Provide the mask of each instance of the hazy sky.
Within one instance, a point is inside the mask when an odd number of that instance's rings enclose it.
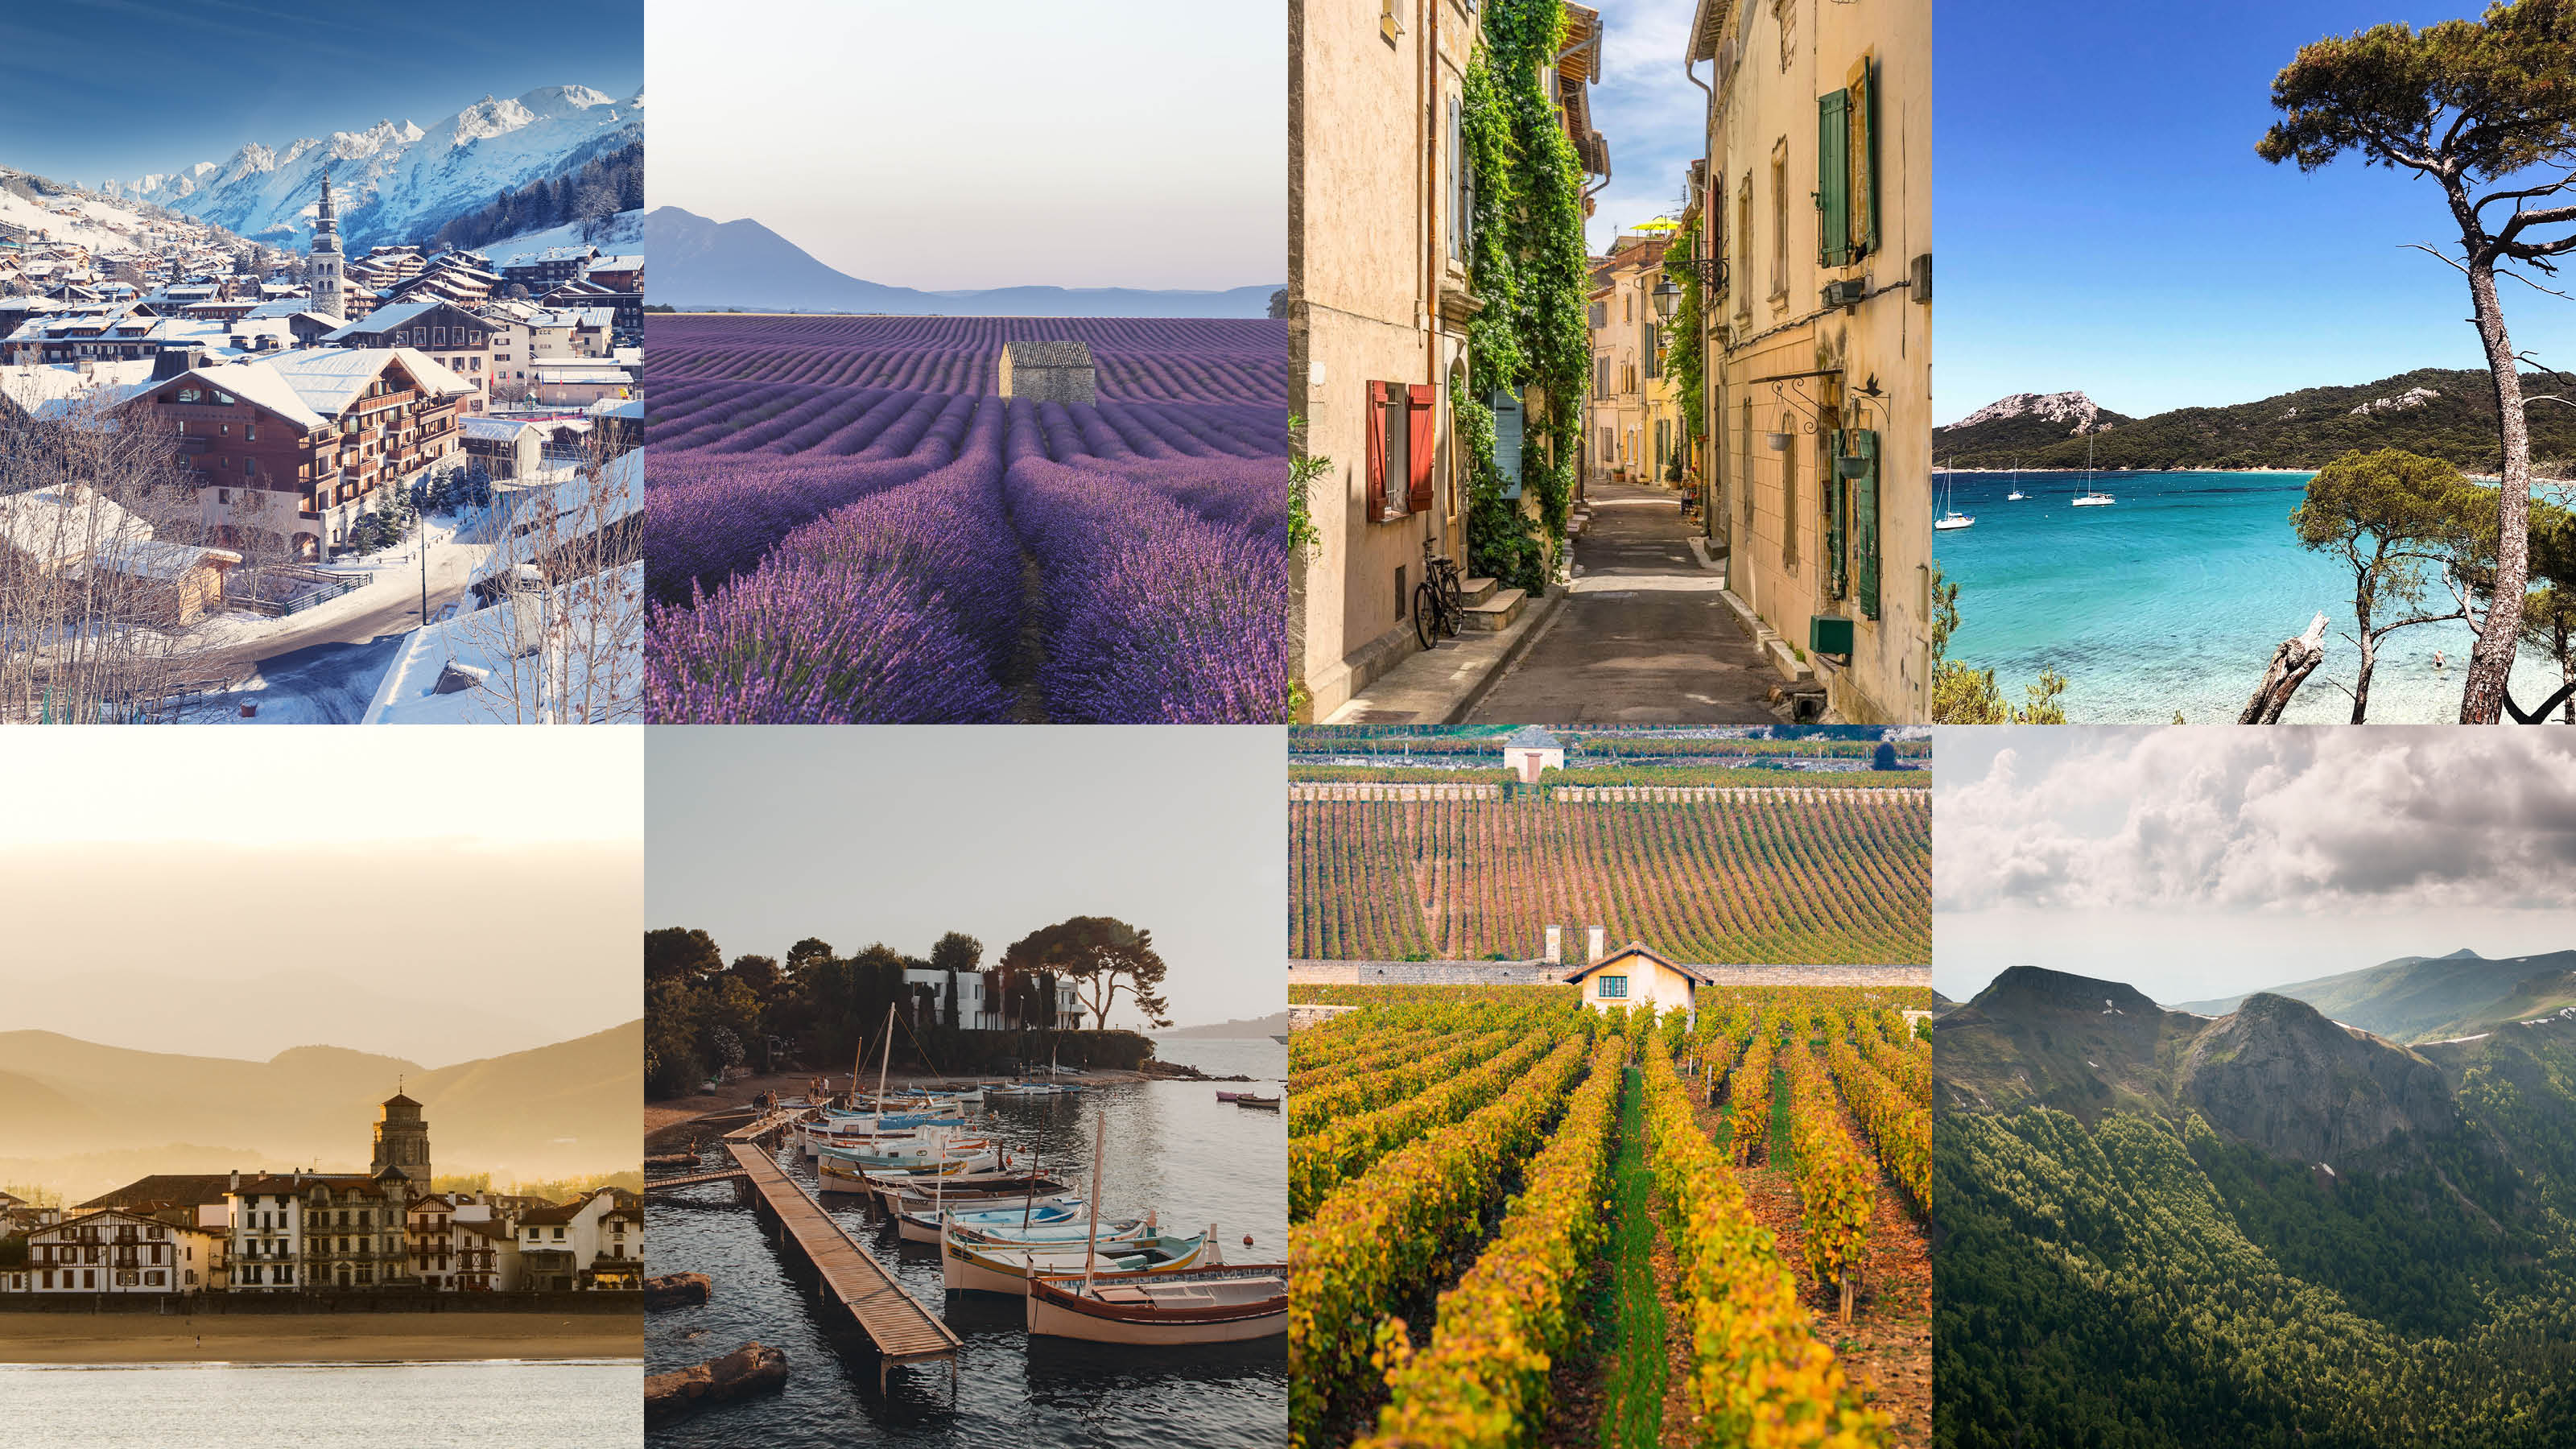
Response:
[[[61,729],[0,731],[0,772],[11,797],[0,817],[0,1029],[45,1029],[115,1046],[262,1060],[295,1045],[330,1045],[401,1056],[435,1067],[586,1035],[640,1016],[641,731],[501,729],[438,731],[433,745],[393,750],[363,732],[319,728],[252,731]]]
[[[1178,1027],[1277,1013],[1285,1005],[1285,802],[1282,731],[1270,727],[1078,727],[654,728],[648,746],[649,924],[706,929],[726,955],[783,955],[796,940],[817,936],[847,956],[876,941],[921,958],[947,930],[980,939],[987,963],[1028,932],[1076,915],[1108,915],[1149,930],[1169,969],[1165,991]],[[1111,1025],[1137,1025],[1123,997]]]
[[[724,221],[752,217],[839,271],[874,282],[934,289],[1040,285],[1215,289],[1286,281],[1286,25],[1279,7],[1226,0],[982,0],[974,5],[893,3],[889,0],[762,0],[756,25],[736,5],[661,3],[648,11],[651,130],[648,200]]]
[[[1590,97],[1594,123],[1607,139],[1614,177],[1596,197],[1597,211],[1587,224],[1587,247],[1600,256],[1619,231],[1662,216],[1678,216],[1684,204],[1688,166],[1705,153],[1704,127],[1708,95],[1684,76],[1683,63],[1695,0],[1638,0],[1601,7],[1605,26],[1602,74]],[[1702,83],[1712,83],[1711,67],[1702,63],[1697,72]]]
[[[0,164],[84,186],[228,158],[250,141],[281,148],[296,139],[364,129],[383,119],[431,125],[490,94],[510,98],[547,85],[582,84],[622,98],[634,94],[644,73],[640,0],[550,0],[535,31],[530,7],[514,0],[445,0],[434,6],[353,6],[333,0],[53,0],[0,7],[0,54],[10,58],[0,93]]]
[[[1935,986],[1965,1001],[2008,965],[2028,964],[2126,982],[2164,1003],[2206,999],[2461,948],[2498,958],[2576,947],[2576,741],[2560,730],[2376,726],[2248,729],[2051,727],[1938,730],[1942,767],[1934,782]]]
[[[2417,367],[2483,368],[2461,274],[2405,244],[2458,242],[2433,183],[2347,158],[2311,175],[2262,161],[2252,149],[2274,119],[2270,81],[2304,43],[2394,20],[2419,25],[2480,12],[2483,5],[2396,0],[2132,0],[2040,8],[2003,0],[1941,0],[1935,7],[1936,420],[1945,423],[2009,393],[2083,390],[2103,406],[2128,414],[2251,401],[2304,386],[2366,383]],[[2576,306],[2510,282],[2500,284],[2515,342],[2557,367],[2576,363]]]

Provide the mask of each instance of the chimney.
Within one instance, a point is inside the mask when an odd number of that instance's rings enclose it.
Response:
[[[1587,964],[1597,964],[1604,958],[1605,952],[1604,944],[1605,926],[1594,925],[1587,928],[1588,950]]]
[[[205,355],[201,348],[188,345],[166,345],[156,350],[151,380],[156,382],[171,379],[204,365]]]
[[[232,1169],[229,1174],[228,1186],[230,1191],[237,1193],[240,1186],[240,1174],[238,1169]]]

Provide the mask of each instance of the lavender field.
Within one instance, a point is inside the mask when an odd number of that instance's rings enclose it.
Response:
[[[682,316],[651,317],[647,350],[648,708],[662,722],[1273,722],[1286,716],[1286,325],[1264,320]],[[1090,347],[1099,376],[1097,406],[996,397],[999,350],[1018,338],[1079,340]]]

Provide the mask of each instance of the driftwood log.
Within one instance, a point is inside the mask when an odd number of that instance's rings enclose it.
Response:
[[[643,1288],[645,1306],[649,1309],[682,1307],[706,1303],[711,1296],[712,1281],[706,1274],[691,1272],[647,1278]]]
[[[730,1354],[693,1367],[648,1377],[645,1383],[645,1408],[648,1421],[672,1418],[714,1404],[781,1389],[787,1380],[787,1361],[783,1351],[752,1341]]]
[[[2327,617],[2320,611],[2302,636],[2280,643],[2265,674],[2240,717],[2240,724],[2276,724],[2301,684],[2323,661],[2322,641],[2327,627]]]
[[[644,1166],[648,1169],[695,1168],[701,1164],[697,1154],[684,1152],[666,1154],[648,1155],[644,1160]]]

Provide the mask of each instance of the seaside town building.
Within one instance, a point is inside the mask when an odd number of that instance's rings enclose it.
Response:
[[[1709,432],[1697,462],[1712,550],[1728,556],[1728,590],[1793,683],[1812,673],[1831,709],[1853,724],[1927,719],[1931,677],[1930,254],[1930,7],[1919,0],[1788,0],[1773,4],[1698,0],[1685,60],[1712,66],[1704,159],[1693,167],[1686,221],[1696,222],[1707,331],[1702,346]]]
[[[39,1293],[193,1293],[210,1288],[221,1237],[214,1230],[174,1224],[158,1217],[118,1207],[84,1213],[38,1229],[28,1234],[28,1281],[24,1290]]]
[[[1464,492],[1451,442],[1452,393],[1483,384],[1466,376],[1466,328],[1481,308],[1467,277],[1472,185],[1462,130],[1464,76],[1481,38],[1481,12],[1449,0],[1299,0],[1291,7],[1297,67],[1290,94],[1290,172],[1302,205],[1291,224],[1288,297],[1291,378],[1302,379],[1291,408],[1305,420],[1301,452],[1333,460],[1310,494],[1319,546],[1291,556],[1291,651],[1318,721],[1419,649],[1410,610],[1428,551],[1455,559],[1468,577],[1480,572],[1466,545]],[[1588,119],[1588,87],[1599,78],[1601,27],[1597,10],[1567,3],[1565,36],[1546,84],[1586,174],[1607,178],[1607,147]],[[1488,394],[1505,428],[1550,401]],[[1518,590],[1500,590],[1482,618],[1500,628],[1522,605]]]

